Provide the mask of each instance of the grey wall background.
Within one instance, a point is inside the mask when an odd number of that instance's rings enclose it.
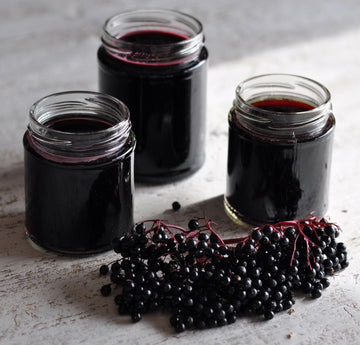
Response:
[[[61,0],[37,0],[33,1],[21,0],[1,0],[0,5],[0,93],[2,107],[1,111],[12,114],[2,114],[8,128],[24,128],[26,124],[28,107],[36,100],[47,94],[68,89],[97,89],[97,71],[96,50],[100,43],[101,28],[106,18],[120,11],[138,8],[166,8],[179,10],[192,14],[201,20],[204,26],[206,41],[210,54],[210,67],[234,60],[238,60],[260,52],[301,42],[309,42],[320,37],[328,37],[358,27],[360,23],[360,2],[356,0],[301,0],[271,0],[222,0],[192,1],[154,0],[150,1],[138,0]],[[0,148],[1,155],[8,155],[21,152],[19,141],[15,142],[4,133],[3,144]],[[334,51],[324,51],[324,55],[332,55]],[[345,50],[336,54],[349,54]]]

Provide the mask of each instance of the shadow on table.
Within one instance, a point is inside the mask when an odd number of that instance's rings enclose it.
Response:
[[[236,224],[226,215],[223,202],[224,200],[224,195],[219,195],[212,198],[201,201],[181,208],[179,211],[175,212],[172,210],[166,210],[163,214],[164,218],[171,224],[180,224],[184,227],[191,218],[204,217],[216,223],[214,226],[214,230],[219,233],[220,236],[225,238],[238,237],[247,234],[251,226],[240,225]],[[185,224],[181,224],[186,220]]]
[[[10,166],[0,169],[0,258],[4,257],[31,258],[41,257],[41,253],[34,250],[29,244],[25,235],[24,218],[24,177],[23,162],[16,162]]]

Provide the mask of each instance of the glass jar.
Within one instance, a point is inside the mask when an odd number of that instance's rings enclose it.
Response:
[[[116,98],[98,93],[75,91],[53,94],[41,99],[30,108],[30,118],[28,128],[23,138],[25,173],[25,201],[26,205],[25,218],[26,232],[30,239],[43,248],[66,254],[86,254],[100,252],[110,249],[112,239],[129,231],[133,224],[133,153],[135,146],[135,139],[131,129],[128,108]]]
[[[315,81],[300,76],[283,74],[269,74],[259,76],[246,80],[237,87],[235,100],[229,114],[228,162],[227,169],[227,187],[225,197],[225,210],[233,220],[257,225],[295,219],[302,219],[311,213],[322,217],[328,208],[328,191],[335,121],[332,109],[330,94],[326,88]]]
[[[102,36],[102,44],[98,51],[99,75],[99,85],[100,91],[114,96],[126,103],[130,110],[132,123],[137,140],[135,159],[135,180],[144,182],[164,183],[178,180],[188,176],[198,170],[203,164],[205,157],[205,118],[206,104],[207,50],[204,45],[204,37],[202,25],[197,19],[179,12],[164,10],[138,10],[118,14],[108,19],[104,24]]]

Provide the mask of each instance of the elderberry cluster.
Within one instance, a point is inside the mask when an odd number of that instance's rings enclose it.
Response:
[[[213,223],[203,218],[204,225],[199,225],[200,219],[192,219],[188,225],[188,230],[165,223],[159,220],[144,222],[136,225],[133,232],[113,241],[114,252],[121,254],[121,259],[110,265],[102,265],[99,272],[103,275],[110,273],[111,284],[103,285],[100,292],[105,296],[110,295],[112,290],[117,291],[115,301],[120,314],[129,314],[134,322],[139,321],[144,313],[159,310],[171,312],[170,323],[178,333],[193,328],[201,329],[222,326],[235,322],[237,317],[248,313],[263,315],[265,319],[272,319],[275,313],[291,308],[295,302],[294,291],[299,290],[316,298],[320,297],[323,289],[329,287],[329,280],[325,277],[348,266],[346,246],[335,241],[339,234],[339,227],[322,219],[312,217],[301,221],[291,221],[255,228],[248,237],[226,240],[222,240],[211,227]]]

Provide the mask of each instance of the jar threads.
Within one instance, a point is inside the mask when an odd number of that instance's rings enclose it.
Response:
[[[118,59],[136,64],[151,65],[166,65],[177,64],[192,61],[197,59],[204,45],[204,38],[202,24],[195,18],[191,16],[177,11],[163,10],[135,10],[120,13],[108,18],[104,23],[101,40],[105,50]],[[148,34],[148,37],[136,36],[140,34]]]

